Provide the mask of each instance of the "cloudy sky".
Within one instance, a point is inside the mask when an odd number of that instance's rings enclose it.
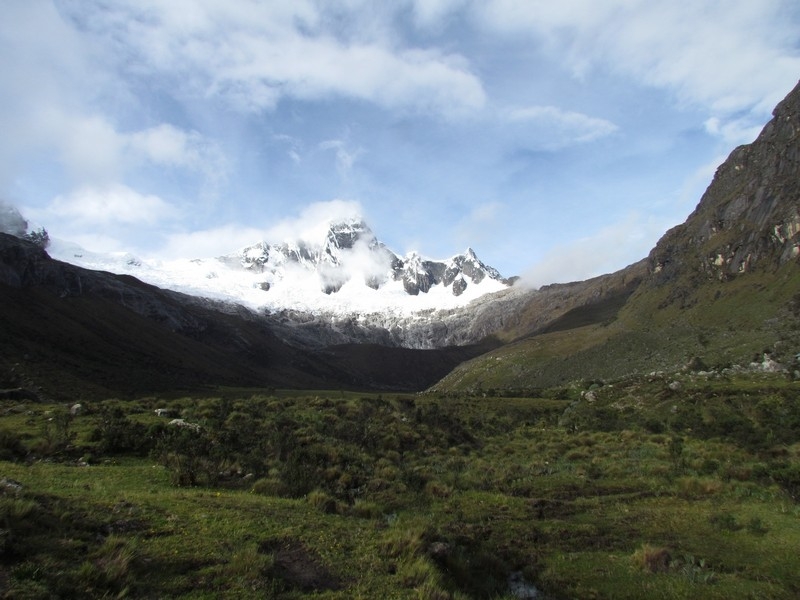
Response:
[[[472,246],[483,260],[508,275],[527,273],[535,284],[576,279],[617,269],[644,256],[667,228],[683,221],[695,206],[717,167],[734,146],[751,141],[800,76],[800,4],[792,0],[295,0],[10,0],[4,4],[0,35],[0,195],[53,235],[98,251],[125,250],[145,256],[215,256],[278,233],[299,230],[320,217],[361,213],[387,246],[400,253],[413,250],[442,259]]]

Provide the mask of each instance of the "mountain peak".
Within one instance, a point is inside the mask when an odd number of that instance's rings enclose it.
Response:
[[[326,232],[316,243],[312,239],[288,240],[273,245],[263,242],[246,247],[236,254],[219,259],[228,265],[238,265],[262,278],[255,286],[267,293],[262,296],[263,305],[279,307],[288,302],[299,309],[302,305],[313,304],[313,294],[320,290],[328,299],[324,301],[330,304],[338,297],[352,306],[361,306],[364,302],[374,307],[382,296],[387,305],[378,310],[394,310],[398,301],[404,306],[408,304],[408,297],[416,297],[417,310],[461,305],[483,294],[501,290],[510,284],[497,271],[481,262],[472,248],[446,261],[428,259],[414,250],[401,257],[380,242],[363,218],[355,216],[342,219],[325,221],[321,228]],[[430,299],[426,301],[421,300],[427,295]],[[353,308],[358,312],[365,309]]]
[[[348,219],[333,221],[330,222],[324,245],[329,250],[334,248],[341,249],[352,249],[356,243],[363,240],[370,246],[376,243],[377,241],[372,231],[363,219],[359,217],[353,217]]]

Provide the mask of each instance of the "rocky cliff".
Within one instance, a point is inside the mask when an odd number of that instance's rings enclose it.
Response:
[[[800,256],[800,142],[800,84],[773,110],[773,117],[753,143],[736,148],[717,170],[711,184],[686,222],[670,230],[658,243],[649,256],[649,267],[655,283],[664,284],[675,281],[679,275],[690,275],[700,280],[710,278],[724,280],[756,270],[774,270],[783,264]]]

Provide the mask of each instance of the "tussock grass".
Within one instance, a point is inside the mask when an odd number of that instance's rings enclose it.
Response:
[[[796,384],[778,377],[712,379],[686,374],[665,377],[636,377],[544,390],[536,397],[387,397],[341,394],[228,396],[174,399],[170,407],[200,430],[174,430],[152,411],[165,406],[157,400],[94,402],[70,421],[62,444],[41,425],[59,406],[17,403],[0,415],[0,428],[11,432],[8,459],[0,464],[0,549],[4,581],[12,597],[70,596],[95,597],[299,597],[312,592],[327,598],[509,598],[509,577],[515,572],[552,598],[726,598],[730,597],[795,598],[800,585],[794,552],[800,540],[800,446]]]

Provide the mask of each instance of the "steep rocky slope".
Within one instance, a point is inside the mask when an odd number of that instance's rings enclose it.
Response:
[[[577,318],[591,308],[578,306],[544,327],[530,327],[531,320],[522,320],[533,335],[459,367],[433,389],[444,391],[490,387],[524,388],[558,384],[576,378],[605,378],[660,369],[678,369],[690,362],[720,367],[761,361],[765,351],[788,367],[800,350],[800,122],[800,84],[774,109],[773,117],[753,143],[735,149],[717,171],[707,191],[685,223],[669,230],[644,261],[602,280],[626,279],[634,287],[614,318],[603,323]],[[586,281],[576,285],[576,289],[585,289]]]

